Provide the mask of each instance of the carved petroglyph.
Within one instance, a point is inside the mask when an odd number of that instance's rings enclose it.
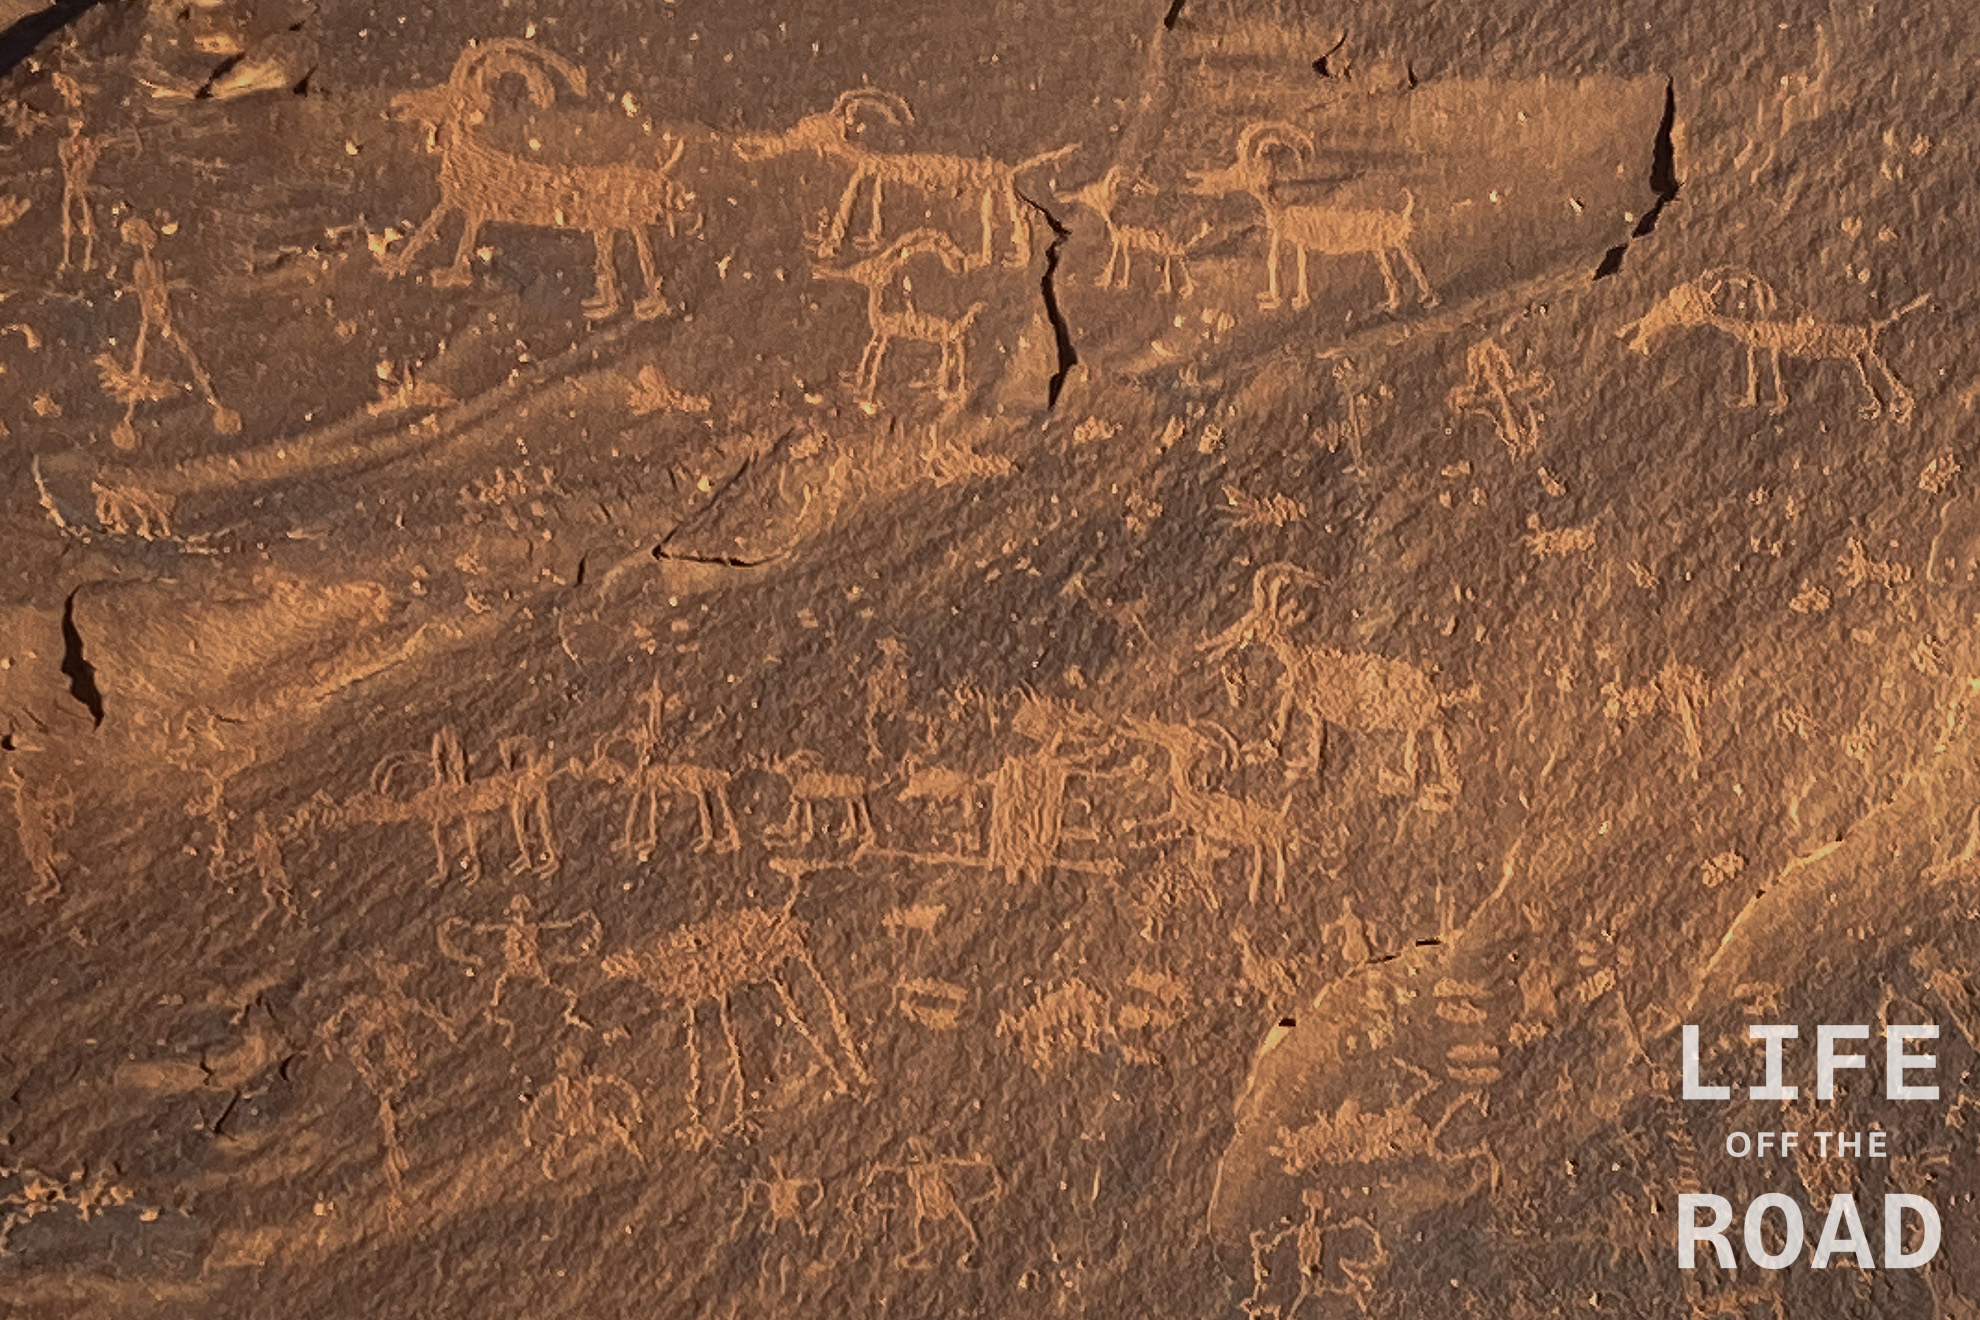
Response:
[[[1808,361],[1847,360],[1854,366],[1864,398],[1858,414],[1866,420],[1886,416],[1895,423],[1908,423],[1915,405],[1911,392],[1895,375],[1877,349],[1877,338],[1888,325],[1927,302],[1929,295],[1921,295],[1889,315],[1864,325],[1844,325],[1802,316],[1787,320],[1778,316],[1779,300],[1773,288],[1751,273],[1734,267],[1716,267],[1674,288],[1644,316],[1617,331],[1635,352],[1648,355],[1664,337],[1682,329],[1705,327],[1724,333],[1746,351],[1746,387],[1744,396],[1730,401],[1744,407],[1759,407],[1759,354],[1766,353],[1774,395],[1768,411],[1779,414],[1789,406],[1779,366],[1783,355]],[[1872,368],[1884,387],[1881,396],[1872,376]]]
[[[1378,1230],[1362,1215],[1336,1219],[1327,1213],[1325,1194],[1318,1188],[1305,1188],[1300,1197],[1306,1212],[1300,1221],[1271,1234],[1260,1228],[1250,1233],[1253,1289],[1239,1307],[1254,1320],[1297,1320],[1310,1300],[1316,1305],[1307,1315],[1324,1315],[1325,1296],[1347,1296],[1365,1314],[1377,1273],[1390,1259]],[[1343,1234],[1364,1234],[1366,1249],[1350,1256],[1338,1246]],[[1283,1300],[1284,1282],[1289,1277],[1295,1281],[1293,1295]],[[1277,1263],[1291,1246],[1290,1258],[1281,1269]]]
[[[1018,176],[1076,151],[1076,143],[1037,154],[1014,164],[987,159],[926,152],[875,152],[855,140],[861,113],[870,111],[896,127],[915,123],[910,107],[900,96],[867,87],[842,92],[831,109],[808,116],[783,131],[745,136],[736,142],[736,150],[744,160],[759,161],[805,152],[844,163],[853,171],[836,211],[815,241],[816,256],[831,257],[844,245],[861,190],[870,188],[871,218],[860,245],[877,248],[884,240],[882,193],[886,184],[904,185],[930,196],[980,197],[981,250],[974,264],[987,267],[993,260],[996,211],[1001,202],[1012,228],[1007,265],[1020,269],[1029,265],[1033,254],[1032,206],[1017,190]]]
[[[953,1031],[960,1026],[962,1015],[969,1002],[970,992],[967,987],[936,978],[924,977],[907,977],[896,981],[893,990],[893,1006],[897,1012],[920,1025],[936,1031]]]
[[[893,984],[892,1001],[894,1010],[920,1025],[936,1031],[956,1030],[971,996],[968,987],[933,977],[904,973]],[[919,903],[892,909],[882,919],[889,936],[904,943],[910,953],[904,961],[911,966],[919,962],[918,949],[926,944],[948,908],[943,904]]]
[[[1120,165],[1115,164],[1095,183],[1063,196],[1061,200],[1089,208],[1102,219],[1110,244],[1109,258],[1094,284],[1103,289],[1124,289],[1129,286],[1132,253],[1139,251],[1161,262],[1163,293],[1177,292],[1176,277],[1180,273],[1180,295],[1188,299],[1194,288],[1186,262],[1190,249],[1211,231],[1208,222],[1203,223],[1194,237],[1187,243],[1153,227],[1120,223],[1116,215],[1124,194],[1150,195],[1159,190],[1141,180],[1129,180]]]
[[[1191,171],[1192,191],[1208,197],[1247,193],[1262,207],[1269,237],[1267,259],[1268,290],[1260,298],[1261,307],[1276,308],[1283,304],[1279,275],[1281,245],[1292,246],[1296,259],[1296,290],[1291,304],[1296,309],[1309,306],[1308,255],[1372,255],[1378,260],[1387,293],[1386,309],[1400,308],[1400,292],[1390,255],[1399,256],[1417,285],[1419,302],[1428,308],[1439,301],[1408,243],[1414,232],[1415,195],[1404,189],[1404,206],[1396,211],[1286,201],[1281,195],[1270,153],[1277,149],[1290,151],[1303,163],[1315,150],[1314,138],[1304,130],[1290,123],[1260,121],[1248,125],[1239,136],[1234,164],[1218,170]]]
[[[1061,1070],[1079,1052],[1100,1053],[1100,1040],[1108,1026],[1108,1005],[1104,996],[1081,979],[1075,978],[1040,994],[1018,1014],[1000,1013],[997,1036],[1011,1038],[1034,1070],[1043,1078]]]
[[[872,1167],[862,1185],[862,1191],[872,1194],[876,1181],[897,1178],[909,1194],[908,1209],[912,1246],[895,1258],[897,1266],[913,1269],[934,1269],[945,1239],[962,1238],[962,1249],[954,1261],[960,1269],[973,1269],[972,1259],[981,1247],[981,1239],[969,1211],[977,1206],[1001,1200],[1006,1186],[995,1164],[984,1155],[938,1156],[927,1137],[909,1136],[906,1160]],[[989,1187],[970,1196],[958,1183],[981,1182],[988,1173]],[[880,1203],[877,1212],[890,1215],[903,1207],[897,1200]]]
[[[836,1094],[848,1090],[848,1079],[864,1086],[870,1079],[853,1044],[842,1008],[819,972],[807,946],[808,924],[785,911],[746,907],[674,931],[644,945],[606,956],[601,964],[608,977],[634,981],[685,1011],[689,1060],[687,1099],[692,1119],[691,1136],[703,1140],[709,1134],[701,1101],[702,1082],[701,1007],[715,1005],[719,1033],[728,1051],[729,1073],[718,1088],[713,1109],[718,1113],[732,1093],[735,1113],[731,1127],[744,1121],[747,1096],[740,1049],[730,1019],[730,1001],[737,990],[764,984],[775,990],[784,1012],[783,1022],[802,1035],[830,1076]],[[792,989],[793,971],[803,973],[811,995],[824,1002],[831,1024],[831,1041],[823,1040],[800,1008]]]
[[[129,366],[121,365],[107,352],[96,358],[104,391],[125,407],[124,415],[112,432],[113,441],[119,448],[134,449],[138,438],[132,420],[139,404],[167,399],[179,388],[144,374],[147,346],[154,335],[177,351],[211,410],[213,431],[222,436],[240,432],[241,416],[220,403],[209,373],[174,321],[170,303],[170,284],[156,252],[158,233],[145,221],[135,217],[126,220],[119,231],[126,243],[138,250],[133,262],[130,287],[138,302],[140,322]]]
[[[790,807],[786,821],[765,831],[776,840],[800,845],[810,843],[818,833],[816,809],[820,803],[841,805],[845,812],[844,839],[857,839],[861,849],[872,846],[876,836],[866,800],[873,786],[861,776],[829,772],[820,753],[802,748],[772,762],[772,770],[787,781]]]
[[[644,1120],[644,1106],[636,1090],[620,1076],[586,1070],[580,1052],[567,1046],[558,1052],[558,1077],[532,1099],[522,1118],[522,1136],[526,1148],[540,1150],[540,1167],[546,1179],[556,1180],[560,1163],[567,1173],[585,1161],[587,1156],[607,1153],[616,1145],[643,1165],[646,1159],[633,1137]]]
[[[1623,724],[1660,712],[1668,714],[1678,720],[1682,747],[1689,762],[1691,777],[1695,778],[1702,753],[1702,735],[1700,715],[1711,694],[1710,683],[1698,669],[1672,661],[1667,663],[1654,680],[1643,685],[1624,685],[1618,680],[1605,684],[1602,690],[1607,717]]]
[[[911,755],[905,764],[906,778],[895,798],[902,803],[926,803],[931,808],[946,806],[953,808],[956,818],[952,835],[953,846],[959,854],[975,854],[981,847],[979,797],[982,785],[980,780],[964,772],[938,766],[921,766]]]
[[[552,981],[550,967],[582,962],[596,952],[603,932],[595,915],[588,911],[576,917],[555,921],[533,920],[533,904],[526,894],[512,895],[503,919],[497,922],[474,924],[461,917],[448,918],[435,933],[442,956],[470,968],[469,975],[490,967],[498,956],[500,961],[488,1007],[491,1020],[503,1028],[505,1046],[512,1042],[515,1024],[494,1011],[500,1007],[504,991],[512,981],[536,985],[560,995],[564,999],[563,1021],[587,1031],[590,1025],[576,1015],[577,993]],[[492,957],[472,951],[463,941],[476,942],[486,945],[490,936],[499,941],[499,952]],[[546,948],[545,934],[574,931],[576,939],[565,939],[563,949]]]
[[[1166,757],[1169,804],[1163,815],[1145,824],[1178,823],[1196,840],[1195,865],[1206,880],[1214,866],[1214,848],[1218,845],[1250,849],[1251,859],[1247,874],[1247,901],[1257,903],[1268,850],[1272,857],[1275,903],[1285,901],[1286,848],[1293,834],[1286,819],[1289,802],[1274,812],[1229,795],[1199,789],[1189,773],[1196,758],[1220,745],[1191,727],[1158,721],[1129,718],[1124,725],[1134,736],[1160,748]]]
[[[1091,861],[1061,857],[1061,845],[1070,839],[1096,840],[1092,830],[1069,828],[1066,823],[1067,790],[1074,773],[1090,770],[1112,743],[1100,721],[1063,703],[1027,695],[1012,721],[1011,729],[1039,745],[1035,751],[1005,757],[993,777],[987,865],[1014,883],[1027,876],[1037,881],[1053,868],[1107,875],[1118,873],[1120,864],[1112,859]]]
[[[1426,791],[1431,806],[1447,805],[1459,787],[1447,744],[1442,712],[1455,698],[1440,697],[1424,672],[1406,663],[1371,654],[1297,644],[1290,635],[1290,605],[1280,599],[1287,586],[1318,586],[1318,577],[1287,562],[1264,566],[1254,575],[1252,608],[1236,624],[1202,645],[1214,660],[1241,646],[1262,643],[1280,663],[1279,700],[1271,735],[1273,746],[1282,751],[1294,710],[1300,710],[1309,721],[1308,751],[1298,761],[1287,761],[1288,773],[1317,772],[1324,756],[1327,725],[1362,731],[1396,730],[1404,735],[1401,779],[1392,785],[1384,779],[1385,791],[1406,792],[1416,784],[1416,745],[1419,734],[1429,734],[1439,782]]]
[[[396,1100],[418,1074],[418,1056],[413,1043],[413,1030],[422,1019],[452,1041],[457,1038],[453,1024],[436,1010],[407,993],[408,968],[374,957],[370,964],[378,989],[353,994],[324,1022],[321,1030],[333,1053],[343,1053],[377,1103],[390,1208],[397,1215],[407,1161],[399,1141]]]
[[[1350,471],[1362,471],[1373,411],[1393,398],[1393,387],[1376,382],[1368,371],[1345,355],[1332,354],[1330,374],[1343,404],[1344,416],[1324,424],[1316,433],[1316,440],[1332,454],[1346,444],[1351,456]]]
[[[156,493],[139,486],[117,483],[92,477],[91,486],[95,517],[100,526],[111,533],[149,540],[174,539],[172,519],[176,502],[172,497]]]
[[[58,156],[63,178],[61,214],[62,253],[58,273],[76,269],[87,272],[93,268],[97,230],[89,193],[93,175],[102,152],[102,141],[88,135],[83,110],[83,97],[90,89],[63,72],[53,73],[52,82],[69,110],[68,132],[59,145]]]
[[[1040,1077],[1061,1073],[1080,1053],[1101,1054],[1109,1043],[1131,1064],[1157,1065],[1161,1058],[1153,1050],[1133,1043],[1125,1033],[1143,1033],[1175,1026],[1188,993],[1186,985],[1165,973],[1138,968],[1127,976],[1125,1003],[1076,977],[1036,995],[1032,1002],[1017,1014],[1000,1013],[997,1036],[1010,1038]]]
[[[1459,416],[1476,414],[1490,422],[1515,462],[1538,450],[1542,416],[1533,405],[1551,396],[1555,383],[1544,370],[1519,371],[1503,347],[1489,337],[1472,346],[1466,354],[1466,381],[1450,390],[1446,397],[1446,409]]]
[[[743,1195],[738,1214],[731,1230],[732,1239],[741,1229],[752,1207],[761,1200],[761,1216],[757,1230],[761,1235],[776,1235],[786,1224],[805,1237],[817,1237],[821,1226],[806,1222],[806,1215],[816,1212],[826,1197],[823,1183],[815,1178],[797,1178],[790,1176],[781,1157],[770,1157],[771,1177],[746,1177],[741,1184]]]
[[[519,872],[534,865],[539,874],[553,873],[561,863],[548,792],[550,781],[562,772],[523,738],[505,738],[500,745],[504,771],[479,779],[470,779],[467,759],[451,726],[434,735],[428,760],[432,783],[403,795],[395,785],[400,771],[420,760],[412,753],[394,753],[381,760],[373,771],[370,790],[345,807],[347,819],[377,823],[424,823],[430,827],[436,855],[436,881],[445,881],[456,867],[456,850],[448,844],[449,829],[460,832],[459,863],[471,884],[481,876],[479,845],[481,818],[504,810],[510,818],[518,855],[511,869]]]
[[[640,368],[628,397],[628,407],[637,415],[670,412],[705,414],[711,410],[712,402],[709,396],[692,394],[678,388],[668,382],[657,366],[649,364]]]
[[[741,837],[728,796],[730,773],[711,767],[662,760],[666,696],[656,683],[639,698],[646,709],[645,719],[633,731],[615,736],[601,745],[589,764],[575,768],[595,780],[627,786],[631,796],[616,850],[646,862],[657,846],[659,826],[664,814],[663,801],[679,797],[690,797],[696,806],[700,832],[693,851],[737,852]],[[610,754],[621,744],[633,753],[630,766]]]
[[[76,800],[73,790],[60,776],[43,785],[31,780],[9,766],[17,837],[35,883],[25,897],[30,904],[52,899],[60,895],[59,869],[70,857],[59,849],[56,842],[58,831],[74,825]]]
[[[1226,484],[1223,489],[1227,504],[1218,507],[1217,512],[1230,519],[1233,525],[1239,529],[1284,528],[1305,518],[1307,511],[1304,503],[1282,494],[1275,494],[1269,497],[1256,497],[1248,494],[1235,484]]]
[[[867,406],[877,405],[878,382],[887,350],[896,339],[936,346],[942,356],[932,383],[939,399],[962,397],[966,389],[966,337],[986,303],[972,303],[960,316],[949,317],[923,311],[915,300],[912,280],[903,273],[910,260],[921,255],[934,255],[951,274],[960,275],[970,268],[960,250],[945,234],[926,228],[909,232],[882,253],[844,269],[814,267],[814,278],[848,281],[866,289],[870,336],[855,374],[856,399]]]
[[[490,146],[476,129],[493,110],[493,85],[507,74],[522,77],[533,105],[544,110],[555,104],[554,74],[580,98],[589,94],[586,71],[568,60],[523,40],[499,39],[464,49],[446,86],[404,93],[394,99],[394,112],[429,125],[440,156],[440,203],[397,251],[380,259],[387,275],[402,275],[435,239],[450,216],[459,215],[463,230],[452,264],[428,277],[438,287],[464,287],[472,281],[471,261],[482,228],[493,222],[591,233],[595,248],[595,293],[583,302],[586,317],[599,320],[617,314],[621,301],[614,256],[615,238],[625,233],[633,242],[646,292],[634,302],[634,316],[649,320],[668,310],[648,228],[663,220],[672,238],[695,198],[673,175],[687,144],[676,139],[670,154],[650,165],[547,164]]]
[[[1442,1149],[1441,1138],[1453,1119],[1467,1106],[1482,1112],[1483,1094],[1471,1089],[1452,1097],[1435,1123],[1428,1123],[1416,1113],[1415,1105],[1441,1085],[1432,1075],[1404,1060],[1395,1059],[1395,1065],[1413,1076],[1417,1087],[1386,1110],[1367,1112],[1355,1096],[1342,1100],[1333,1114],[1319,1114],[1298,1129],[1282,1126],[1272,1153],[1282,1159],[1286,1174],[1296,1176],[1321,1166],[1377,1164],[1412,1157],[1428,1157],[1444,1164],[1484,1158],[1493,1165],[1492,1182],[1497,1182],[1497,1163],[1485,1145],[1455,1152]]]

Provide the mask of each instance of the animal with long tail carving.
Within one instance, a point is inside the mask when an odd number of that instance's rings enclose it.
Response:
[[[833,257],[845,242],[861,191],[870,193],[871,214],[867,233],[857,243],[877,249],[884,240],[882,195],[886,184],[906,186],[931,196],[967,197],[973,194],[980,198],[981,246],[976,262],[987,267],[993,259],[996,213],[1001,203],[1011,226],[1011,250],[1004,263],[1014,269],[1029,266],[1033,253],[1033,204],[1020,195],[1016,181],[1025,172],[1067,156],[1077,149],[1076,143],[1032,155],[1014,164],[988,158],[929,152],[872,151],[856,139],[862,113],[872,113],[895,127],[914,125],[912,108],[898,95],[867,87],[843,92],[829,110],[809,115],[782,131],[747,135],[736,141],[736,152],[746,161],[760,161],[805,152],[846,164],[853,171],[836,210],[818,241],[815,255]]]

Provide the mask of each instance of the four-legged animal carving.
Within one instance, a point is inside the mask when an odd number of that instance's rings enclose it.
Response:
[[[646,291],[634,304],[635,316],[649,320],[667,309],[647,227],[664,219],[671,238],[694,198],[671,174],[686,146],[678,140],[670,156],[654,165],[547,164],[489,146],[475,131],[493,109],[493,83],[508,73],[522,77],[534,106],[545,109],[555,102],[553,72],[581,98],[588,93],[585,71],[571,62],[525,41],[502,38],[463,51],[446,86],[401,94],[392,102],[395,113],[430,125],[440,157],[441,202],[398,251],[382,260],[388,275],[404,274],[451,214],[461,215],[463,228],[452,266],[429,277],[437,287],[461,287],[472,281],[470,262],[482,228],[492,222],[590,232],[596,248],[595,292],[584,304],[586,317],[599,320],[618,313],[620,296],[614,261],[614,237],[623,232],[633,241]]]
[[[667,762],[659,758],[665,697],[657,685],[640,699],[648,707],[644,724],[630,734],[604,741],[588,765],[573,764],[573,769],[608,783],[629,785],[631,793],[621,837],[614,848],[646,862],[657,845],[663,799],[681,796],[694,798],[701,830],[693,851],[735,852],[740,848],[740,836],[727,793],[731,774],[713,767]],[[608,755],[618,741],[628,744],[635,757],[630,767]],[[718,837],[716,823],[717,814],[722,822]]]
[[[819,753],[804,748],[773,762],[771,768],[789,784],[790,806],[788,819],[773,831],[777,837],[799,844],[809,843],[817,835],[816,803],[835,802],[843,804],[846,812],[845,838],[859,837],[862,848],[874,842],[875,834],[866,799],[871,786],[860,776],[828,772]]]
[[[1253,608],[1234,625],[1203,645],[1215,659],[1241,645],[1263,643],[1280,663],[1279,698],[1272,734],[1274,746],[1282,748],[1295,708],[1309,719],[1309,747],[1305,758],[1287,762],[1288,771],[1318,771],[1324,752],[1327,724],[1364,731],[1395,730],[1405,734],[1402,769],[1404,782],[1413,786],[1416,776],[1416,741],[1419,734],[1428,732],[1438,768],[1440,794],[1453,794],[1457,786],[1443,725],[1442,711],[1445,704],[1420,668],[1373,654],[1298,644],[1292,639],[1281,594],[1290,585],[1318,585],[1319,578],[1286,562],[1261,567],[1253,579]]]
[[[986,304],[974,303],[960,317],[950,318],[923,311],[915,302],[911,281],[903,277],[903,269],[912,257],[923,254],[935,254],[950,273],[958,275],[971,268],[959,248],[944,234],[924,227],[903,236],[884,252],[843,270],[814,268],[814,278],[850,281],[866,289],[870,335],[856,374],[856,395],[862,403],[875,404],[882,365],[887,349],[896,338],[935,345],[941,349],[941,361],[934,383],[939,398],[958,397],[965,389],[965,337]],[[899,302],[891,304],[888,295],[899,282]]]
[[[1777,317],[1778,297],[1772,288],[1750,272],[1720,266],[1674,288],[1643,317],[1616,332],[1634,351],[1648,355],[1659,340],[1680,328],[1707,327],[1722,332],[1746,350],[1746,390],[1740,406],[1758,407],[1758,355],[1766,352],[1773,386],[1771,412],[1780,413],[1789,405],[1780,370],[1782,354],[1805,360],[1847,360],[1854,366],[1865,398],[1858,414],[1868,420],[1887,414],[1894,423],[1908,423],[1914,407],[1913,395],[1895,375],[1876,348],[1880,331],[1928,300],[1924,294],[1884,318],[1862,325],[1841,325],[1804,316],[1790,320]],[[1881,397],[1872,380],[1872,367],[1883,382],[1885,395]]]
[[[1153,192],[1153,188],[1138,181],[1129,184],[1120,166],[1115,164],[1096,182],[1063,197],[1065,201],[1087,207],[1099,215],[1106,228],[1111,247],[1107,263],[1094,283],[1102,289],[1129,287],[1132,252],[1141,251],[1162,263],[1162,292],[1175,292],[1175,276],[1180,273],[1180,296],[1189,297],[1194,287],[1185,261],[1191,247],[1209,232],[1210,226],[1204,222],[1194,239],[1184,242],[1163,231],[1149,227],[1119,223],[1115,217],[1123,192]]]
[[[430,825],[437,858],[436,882],[448,878],[455,861],[447,839],[449,826],[460,830],[463,862],[470,884],[481,876],[479,849],[480,817],[507,810],[519,853],[512,869],[521,871],[534,863],[539,874],[553,873],[560,864],[548,793],[549,782],[560,774],[517,737],[502,740],[503,773],[471,781],[460,741],[451,728],[444,728],[433,737],[429,760],[433,783],[401,797],[392,789],[396,772],[419,759],[411,753],[395,753],[384,758],[373,771],[370,791],[349,804],[347,818],[375,823],[420,822]],[[534,831],[541,853],[531,843]]]
[[[870,1079],[852,1043],[843,1010],[818,971],[807,946],[808,924],[783,910],[748,908],[729,912],[674,931],[640,947],[606,956],[601,963],[607,977],[632,980],[686,1010],[690,1073],[687,1094],[696,1137],[707,1136],[700,1100],[702,1071],[700,1008],[713,1002],[729,1059],[729,1077],[717,1095],[715,1108],[719,1113],[724,1095],[733,1092],[736,1124],[743,1120],[747,1095],[740,1051],[730,1019],[730,1002],[736,990],[765,983],[773,987],[783,1008],[783,1022],[795,1028],[821,1060],[839,1093],[847,1090],[847,1075],[862,1086]],[[831,1019],[834,1051],[812,1027],[792,992],[790,978],[793,967],[805,973],[814,996],[822,998]]]
[[[870,186],[871,221],[861,244],[877,248],[883,240],[882,189],[888,183],[907,185],[926,194],[958,197],[980,194],[981,248],[977,264],[988,265],[993,258],[995,213],[1001,201],[1012,226],[1012,250],[1005,264],[1017,269],[1030,265],[1033,246],[1031,204],[1017,193],[1016,178],[1026,171],[1072,153],[1076,143],[1031,156],[1013,165],[995,160],[924,152],[873,152],[854,140],[861,109],[871,109],[896,126],[913,124],[912,110],[900,96],[864,87],[843,92],[830,110],[805,117],[782,132],[748,135],[735,144],[744,160],[757,161],[805,151],[849,165],[853,173],[830,224],[816,247],[817,256],[833,257],[844,243],[861,189]]]
[[[1290,833],[1284,807],[1274,812],[1229,795],[1198,789],[1190,779],[1190,767],[1195,757],[1212,746],[1207,738],[1184,725],[1130,718],[1124,723],[1133,735],[1164,750],[1168,761],[1169,807],[1158,821],[1176,820],[1196,838],[1198,875],[1206,877],[1211,865],[1210,848],[1219,843],[1252,850],[1248,875],[1248,899],[1255,904],[1258,897],[1268,848],[1274,860],[1275,903],[1284,900],[1286,865],[1285,852]]]
[[[1281,194],[1268,153],[1274,148],[1289,149],[1302,161],[1316,149],[1312,137],[1298,126],[1282,122],[1258,122],[1247,126],[1239,137],[1235,164],[1218,170],[1191,172],[1193,191],[1204,196],[1225,196],[1242,192],[1255,198],[1263,211],[1269,237],[1267,262],[1268,290],[1259,300],[1264,307],[1280,307],[1279,257],[1282,243],[1294,247],[1297,261],[1297,290],[1291,303],[1296,310],[1310,304],[1307,270],[1308,253],[1327,255],[1371,254],[1378,260],[1387,292],[1386,309],[1397,310],[1401,294],[1389,254],[1399,255],[1417,285],[1420,303],[1428,308],[1439,301],[1408,244],[1413,232],[1414,195],[1405,191],[1405,205],[1398,211],[1285,201]]]

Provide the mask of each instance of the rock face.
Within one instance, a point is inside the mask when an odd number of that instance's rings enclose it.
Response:
[[[6,27],[0,70],[0,903],[0,1291],[22,1315],[501,1315],[1966,1315],[1979,1305],[1967,1075],[1980,1063],[1976,552],[1966,189],[1979,140],[1958,92],[1977,40],[1957,5],[1400,6],[1319,21],[1277,4],[642,6],[568,0],[530,15],[479,0],[431,13],[229,2],[39,10]],[[1800,1205],[1808,1247],[1789,1264],[1780,1208],[1729,1267],[1677,1262],[1685,1197]],[[1818,1025],[1860,1024],[1867,1068],[1818,1093]],[[1914,1080],[1935,1096],[1891,1100],[1882,1041],[1924,1023]],[[1861,1210],[1864,1255],[1812,1263],[1837,1197]],[[1935,1254],[1915,1215],[1892,1249],[1877,1227],[1886,1196],[1917,1196],[1940,1220]],[[1780,1098],[1756,1097],[1766,1024],[1795,1025]],[[1879,1131],[1883,1155],[1827,1143]]]

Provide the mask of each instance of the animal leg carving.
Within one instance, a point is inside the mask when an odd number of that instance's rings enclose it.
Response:
[[[1406,243],[1397,245],[1396,250],[1419,287],[1420,303],[1426,307],[1436,307],[1441,301],[1428,281],[1424,271],[1411,250]]]
[[[1375,254],[1378,261],[1385,286],[1387,297],[1384,305],[1387,310],[1398,310],[1400,306],[1400,287],[1395,275],[1392,263],[1387,249],[1378,247]]]
[[[642,321],[654,319],[666,312],[667,305],[662,295],[662,281],[659,275],[649,236],[644,225],[633,225],[631,233],[647,293],[634,303],[634,316]]]
[[[591,297],[584,300],[582,305],[587,319],[596,320],[608,318],[618,311],[620,300],[614,260],[613,230],[602,227],[593,231],[596,256],[595,291]]]

